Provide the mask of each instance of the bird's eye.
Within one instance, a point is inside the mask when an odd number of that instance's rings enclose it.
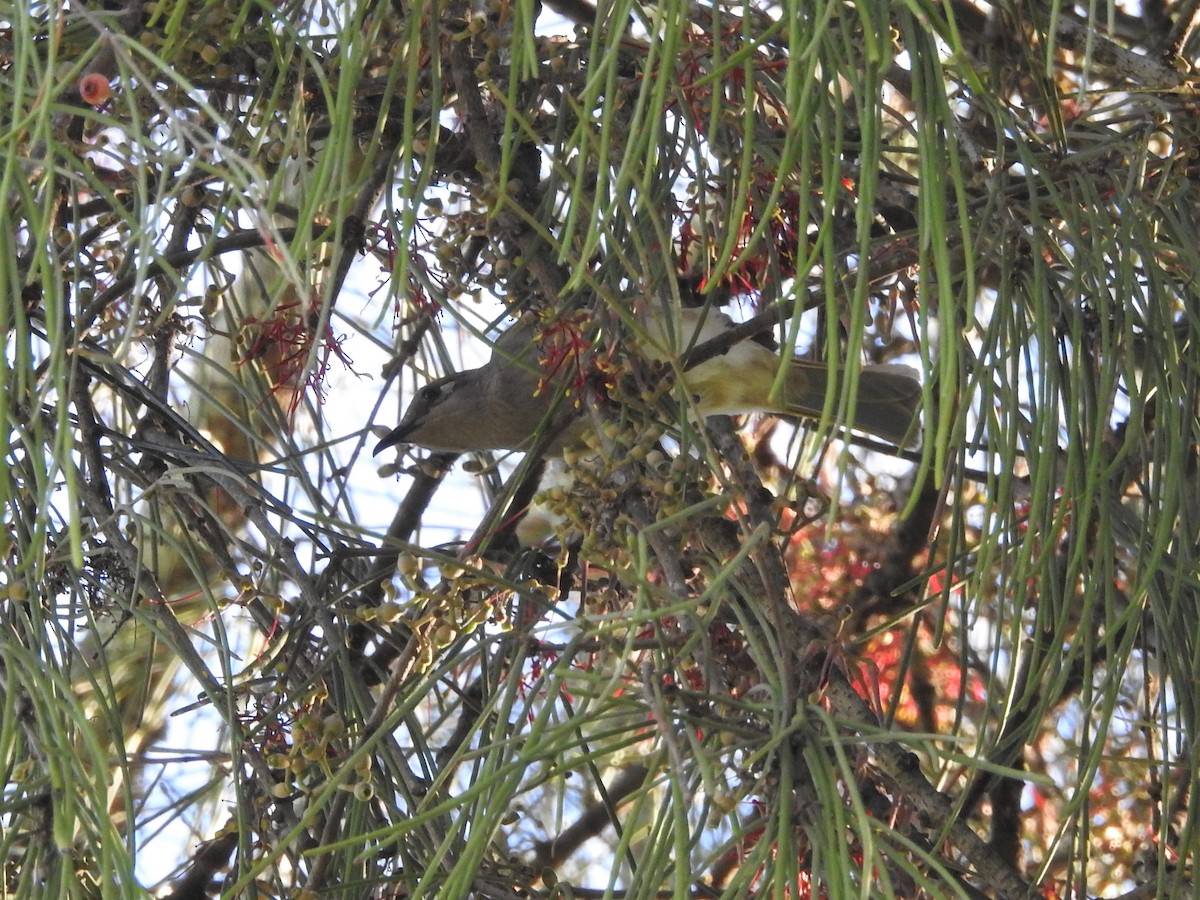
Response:
[[[442,391],[442,385],[431,384],[421,389],[421,397],[424,402],[429,403],[435,402],[441,397]]]

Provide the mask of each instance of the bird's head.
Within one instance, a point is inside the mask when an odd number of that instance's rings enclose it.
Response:
[[[419,389],[404,414],[399,424],[378,443],[374,451],[375,456],[387,448],[400,444],[411,444],[439,452],[464,452],[481,448],[463,445],[481,425],[485,411],[480,409],[480,393],[460,390],[469,372],[457,372],[431,382]]]

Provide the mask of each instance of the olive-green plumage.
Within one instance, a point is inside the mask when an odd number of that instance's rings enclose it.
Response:
[[[524,320],[506,331],[496,342],[491,359],[484,366],[443,377],[423,387],[407,409],[399,425],[380,442],[375,452],[402,442],[445,452],[526,449],[541,429],[551,429],[550,453],[579,442],[589,426],[587,418],[570,402],[558,402],[559,390],[554,378],[545,381],[545,370],[540,363],[544,352],[535,323]],[[697,416],[762,412],[818,418],[824,405],[827,385],[834,372],[822,364],[792,359],[780,392],[773,391],[783,358],[763,345],[749,339],[681,374]],[[923,390],[913,371],[903,365],[864,366],[859,373],[853,427],[902,446],[915,444],[919,431],[914,422]],[[643,352],[655,360],[676,359],[733,326],[724,314],[698,309],[683,309],[674,328],[668,328],[660,316],[647,317]]]

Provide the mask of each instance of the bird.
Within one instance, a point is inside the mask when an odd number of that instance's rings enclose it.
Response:
[[[397,426],[379,441],[374,454],[403,443],[438,452],[455,453],[531,449],[536,435],[550,431],[546,454],[556,455],[581,442],[593,423],[577,403],[557,401],[568,372],[550,372],[541,364],[544,354],[537,317],[525,316],[496,339],[490,359],[483,366],[446,375],[419,389]],[[696,416],[770,413],[820,419],[829,381],[841,375],[825,364],[790,358],[780,391],[774,388],[784,357],[755,340],[742,340],[725,352],[685,370],[681,376]],[[923,390],[914,370],[901,364],[864,365],[858,374],[857,395],[851,427],[903,447],[917,444],[918,428],[915,421]],[[726,314],[702,308],[681,308],[673,324],[658,310],[642,317],[645,335],[640,345],[648,358],[665,363],[735,327]]]

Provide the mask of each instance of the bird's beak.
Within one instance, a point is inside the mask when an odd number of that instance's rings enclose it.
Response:
[[[405,438],[411,429],[413,423],[403,423],[395,428],[379,441],[374,450],[372,455],[376,456],[381,452],[386,449],[405,442]]]

